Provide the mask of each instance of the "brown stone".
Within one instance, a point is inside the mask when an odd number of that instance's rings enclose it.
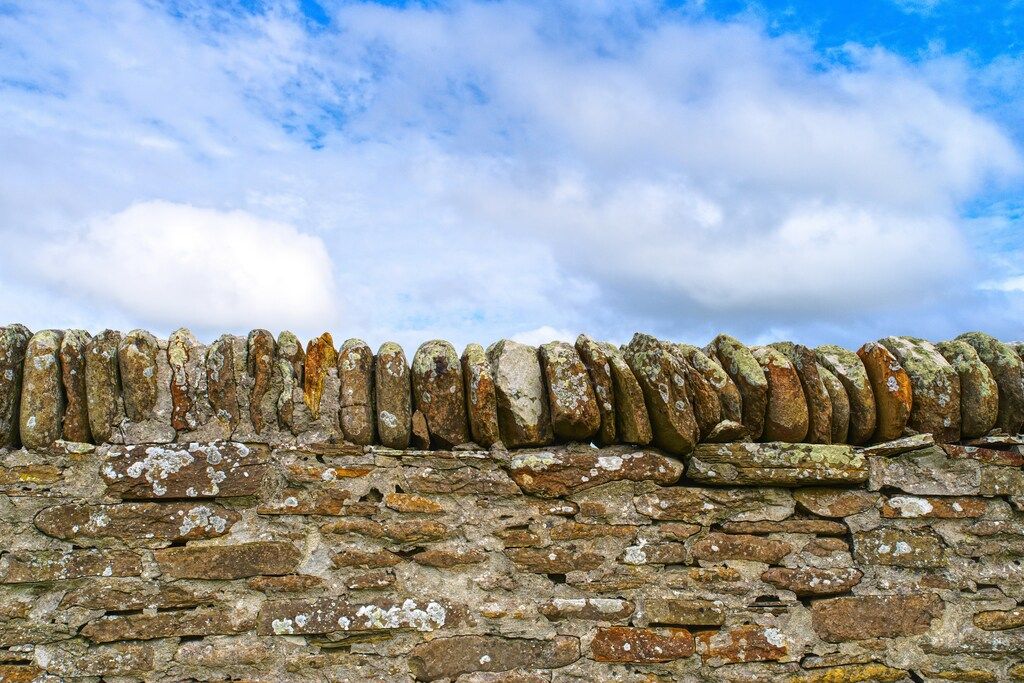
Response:
[[[706,377],[692,366],[679,346],[670,344],[669,348],[685,372],[687,393],[698,428],[700,439],[706,441],[722,421],[721,404],[718,394]]]
[[[580,658],[579,638],[569,636],[556,636],[549,640],[540,640],[479,635],[466,635],[447,638],[438,638],[418,644],[412,650],[409,657],[409,666],[416,680],[454,679],[461,674],[482,671],[505,671],[521,668],[555,669],[569,665]]]
[[[770,347],[756,347],[751,350],[752,355],[762,368],[767,382],[767,404],[762,439],[768,441],[781,441],[794,443],[804,441],[807,435],[809,420],[809,414],[800,379],[793,364],[780,352]]]
[[[857,563],[915,568],[941,567],[945,565],[944,546],[940,538],[935,534],[926,530],[911,530],[891,528],[880,528],[874,530],[854,533],[854,553]]]
[[[654,437],[642,390],[634,374],[619,349],[607,343],[599,344],[608,358],[613,382],[617,439],[622,443],[641,445],[648,445]]]
[[[209,545],[203,546],[191,545],[155,550],[154,555],[157,565],[165,576],[176,578],[197,578],[215,580],[219,579],[226,580],[263,575],[279,575],[295,573],[302,554],[289,542],[256,541],[231,545]]]
[[[869,378],[876,404],[876,427],[873,440],[883,442],[897,439],[902,436],[911,412],[913,398],[910,378],[899,362],[885,346],[874,342],[870,342],[863,345],[857,352],[864,366]]]
[[[761,574],[761,580],[783,590],[791,591],[799,597],[812,597],[844,593],[850,590],[860,582],[864,572],[854,568],[824,568],[806,567],[794,569],[793,568],[770,568]]]
[[[809,487],[795,490],[793,494],[795,501],[802,508],[813,514],[826,517],[848,517],[858,514],[875,506],[879,495],[862,490],[820,487]]]
[[[14,448],[20,445],[19,424],[19,410],[21,398],[23,369],[26,347],[32,334],[24,325],[14,324],[0,328],[0,448]]]
[[[1024,626],[1024,608],[1019,607],[1009,610],[1003,610],[983,611],[974,615],[973,620],[974,625],[979,628],[988,631],[995,631],[1019,628]]]
[[[516,453],[509,465],[509,475],[525,492],[546,497],[560,497],[612,481],[651,481],[663,484],[676,483],[682,474],[682,464],[652,450],[632,450],[627,447],[611,447],[604,449],[564,449],[545,451],[524,451]]]
[[[960,437],[960,390],[958,374],[931,343],[918,338],[890,336],[879,341],[897,358],[909,377],[912,385],[913,403],[908,422],[909,427],[919,433],[931,433],[939,443],[956,442]]]
[[[125,412],[128,419],[134,421],[143,421],[150,417],[156,405],[157,395],[157,363],[158,343],[154,336],[144,330],[133,330],[121,340],[118,353],[119,370],[121,378]]]
[[[600,425],[597,435],[597,442],[602,445],[611,445],[617,442],[617,433],[614,383],[610,360],[602,345],[585,334],[580,334],[575,343],[575,348],[588,372],[595,396],[600,418]]]
[[[66,403],[62,432],[62,438],[67,441],[88,443],[92,441],[92,435],[89,427],[86,382],[86,348],[91,337],[87,332],[80,330],[69,330],[64,333],[60,346],[59,355],[62,382]]]
[[[121,341],[121,333],[111,330],[105,330],[92,338],[87,345],[86,354],[86,376],[87,402],[90,430],[96,443],[110,443],[118,433],[119,428],[124,418],[124,409],[121,393],[121,384],[118,360],[118,352]]]
[[[849,530],[845,524],[828,520],[812,519],[796,519],[792,518],[779,521],[772,521],[768,520],[758,521],[726,522],[720,525],[720,531],[731,534],[748,534],[765,535],[781,533],[792,534],[813,534],[823,536],[844,536]]]
[[[600,538],[634,538],[639,527],[632,525],[622,525],[578,522],[574,521],[567,521],[550,528],[550,538],[555,541],[576,540]]]
[[[471,466],[408,468],[403,472],[400,485],[404,491],[420,494],[448,494],[473,495],[471,494],[510,496],[521,495],[521,491],[512,479],[501,469],[496,466],[480,467],[475,463]]]
[[[180,432],[194,432],[210,426],[214,430],[210,433],[200,433],[201,437],[208,439],[230,437],[227,425],[222,426],[219,422],[213,419],[213,410],[208,398],[206,360],[207,350],[188,329],[182,328],[172,333],[168,339],[167,358],[171,374],[170,383],[171,405],[171,426]]]
[[[1004,433],[1014,435],[1024,431],[1024,360],[1011,347],[984,333],[972,332],[960,335],[957,340],[966,342],[975,349],[981,361],[988,367],[998,387],[998,414],[996,424]]]
[[[957,519],[981,517],[987,509],[987,504],[983,499],[967,497],[946,497],[934,496],[920,497],[905,495],[887,497],[883,502],[881,509],[882,516],[888,518],[918,518]]]
[[[483,551],[473,548],[468,549],[460,548],[431,548],[412,555],[412,559],[419,564],[437,568],[452,568],[458,566],[477,564],[485,561],[488,557]]]
[[[564,574],[574,571],[587,571],[595,569],[603,564],[603,557],[595,553],[579,552],[569,548],[559,547],[549,547],[547,548],[511,548],[504,551],[505,555],[522,570],[535,573],[556,574]]]
[[[258,492],[268,469],[266,447],[257,445],[249,446],[233,442],[154,445],[109,446],[100,472],[109,493],[123,499],[184,498],[218,497],[252,495]]]
[[[623,351],[623,355],[641,387],[654,435],[654,442],[662,449],[675,455],[689,453],[698,441],[699,431],[688,396],[685,377],[687,372],[669,345],[647,335],[637,333]]]
[[[725,621],[725,609],[721,601],[681,597],[660,594],[651,596],[644,600],[643,616],[647,624],[653,624],[669,626],[721,626]]]
[[[546,389],[538,352],[536,348],[508,340],[501,340],[488,347],[487,356],[494,374],[499,426],[502,441],[507,448],[545,445],[552,442],[554,437],[552,429]]]
[[[553,432],[557,438],[570,441],[588,441],[597,431],[600,426],[600,414],[595,394],[585,365],[573,346],[565,342],[555,341],[540,345],[539,352],[546,385]]]
[[[488,448],[500,440],[495,381],[493,372],[485,351],[481,345],[472,343],[467,345],[461,358],[470,430],[473,441],[481,446]]]
[[[750,535],[739,535],[719,533],[710,533],[695,542],[691,548],[694,559],[712,562],[718,562],[728,560],[741,560],[761,562],[768,564],[776,564],[793,551],[792,546],[787,542]]]
[[[183,611],[175,611],[151,614],[107,615],[85,625],[81,630],[81,635],[94,642],[103,643],[125,640],[147,640],[161,638],[199,636],[215,634],[234,634],[249,631],[254,625],[253,619],[244,613],[234,609],[211,608]]]
[[[396,579],[392,570],[388,569],[375,570],[349,576],[345,580],[346,587],[352,590],[377,590],[392,586],[396,583]]]
[[[247,339],[247,373],[252,381],[249,398],[250,419],[257,434],[262,434],[268,426],[276,426],[276,404],[280,395],[281,385],[273,383],[274,366],[276,354],[276,343],[272,333],[263,329],[257,329],[250,332]]]
[[[109,551],[88,549],[65,551],[20,551],[7,553],[0,558],[0,583],[21,583],[68,580],[86,577],[113,576],[139,576],[142,570],[141,558],[135,553],[128,551]]]
[[[330,333],[326,332],[315,339],[308,342],[306,348],[303,370],[303,400],[308,409],[313,420],[319,419],[321,411],[324,392],[327,378],[331,371],[337,369],[337,353]]]
[[[622,563],[635,566],[644,565],[677,565],[687,563],[689,559],[686,546],[682,543],[672,542],[663,542],[647,543],[642,537],[637,544],[626,547],[619,559]]]
[[[721,334],[712,341],[705,350],[708,356],[718,361],[736,385],[742,398],[742,423],[751,439],[760,439],[763,431],[768,399],[768,385],[761,367],[748,349],[742,343],[726,334]]]
[[[809,484],[858,483],[866,481],[868,477],[867,459],[848,445],[792,444],[778,442],[758,443],[705,444],[698,446],[690,456],[685,476],[694,481],[718,484],[765,484],[781,486],[801,486]]]
[[[427,632],[447,627],[456,627],[467,621],[466,608],[443,599],[422,600],[418,599],[393,600],[385,599],[362,603],[349,601],[341,597],[319,597],[321,598],[269,601],[264,603],[258,617],[256,629],[259,635],[312,635],[334,633],[403,630]]]
[[[759,662],[780,661],[788,658],[787,638],[778,628],[761,626],[756,624],[744,624],[717,631],[705,631],[697,634],[697,651],[705,663],[711,666],[749,662]]]
[[[924,449],[936,445],[933,434],[916,434],[889,441],[877,443],[860,449],[864,456],[884,456],[889,457],[912,451]]]
[[[411,425],[410,444],[413,449],[425,450],[430,448],[430,435],[425,416],[421,411],[417,410],[412,413],[411,420]]]
[[[716,393],[718,397],[721,413],[721,419],[736,423],[742,423],[742,398],[738,388],[729,375],[719,363],[701,350],[694,346],[680,343],[675,345],[692,368],[703,376],[707,382]]]
[[[848,396],[842,382],[830,371],[819,363],[816,368],[828,395],[832,411],[831,420],[831,444],[847,443],[850,414],[850,405]]]
[[[46,508],[39,512],[34,519],[35,527],[48,535],[81,544],[96,539],[117,539],[145,545],[164,545],[168,542],[212,538],[224,535],[239,518],[238,513],[213,504],[169,503],[129,503],[106,505],[67,503]]]
[[[444,507],[438,503],[428,498],[414,494],[398,493],[390,493],[385,495],[384,502],[387,507],[400,512],[429,513],[444,513]]]
[[[611,622],[626,619],[634,613],[634,605],[627,600],[608,598],[553,598],[539,605],[537,610],[548,619],[552,621],[558,621],[567,619]]]
[[[965,446],[957,444],[941,444],[941,448],[950,458],[975,460],[986,464],[999,465],[1017,468],[1024,466],[1024,449],[1014,450],[1006,450],[972,446]]]
[[[845,539],[837,538],[816,538],[805,544],[801,549],[802,553],[818,557],[830,557],[837,553],[845,555],[850,554],[850,549]]]
[[[451,344],[442,340],[432,340],[421,345],[414,356],[412,368],[412,387],[415,407],[425,418],[432,446],[436,448],[450,448],[469,441],[463,377],[460,360]]]
[[[679,628],[654,629],[618,626],[599,628],[590,645],[593,659],[599,662],[651,663],[666,662],[691,656],[695,650],[694,638],[688,630]]]
[[[905,595],[870,595],[851,597],[841,597],[815,601],[811,606],[812,625],[818,636],[827,642],[833,643],[880,638],[894,638],[921,635],[928,630],[933,619],[941,616],[944,606],[940,598],[933,594]]]
[[[19,425],[21,440],[25,447],[31,449],[44,449],[61,438],[65,403],[59,359],[59,354],[63,333],[55,330],[44,330],[33,335],[26,346],[19,413]]]
[[[257,508],[257,514],[264,515],[342,515],[352,511],[345,507],[352,495],[349,491],[334,484],[329,483],[324,485],[304,489],[296,488],[287,488],[276,495],[264,498]]]
[[[985,467],[977,459],[951,457],[940,447],[935,446],[891,457],[869,457],[869,490],[875,491],[886,487],[917,495],[977,495],[981,492],[982,470],[991,474],[993,470],[1012,471],[1005,467]]]
[[[405,518],[380,522],[375,520],[359,518],[345,518],[325,524],[321,527],[321,532],[340,534],[355,534],[375,538],[380,538],[403,543],[418,543],[449,538],[454,534],[451,528],[434,520],[411,519]]]
[[[637,512],[657,520],[690,522],[705,525],[723,521],[768,520],[781,520],[792,514],[794,505],[792,496],[784,489],[763,487],[755,488],[688,487],[679,486],[660,489],[655,492],[642,495],[634,499]]]
[[[337,568],[359,567],[363,569],[392,567],[402,563],[402,557],[387,550],[381,549],[364,549],[356,547],[340,547],[332,557],[332,563]]]
[[[341,385],[340,396],[340,421],[345,440],[360,445],[370,445],[376,441],[374,392],[374,358],[372,350],[366,343],[358,339],[350,339],[345,341],[337,357],[337,370]]]
[[[206,370],[207,394],[214,418],[219,423],[225,433],[230,434],[239,423],[240,411],[237,390],[237,380],[235,374],[235,360],[234,345],[230,335],[223,335],[208,347],[206,357]]]
[[[194,607],[211,604],[216,601],[217,596],[210,593],[203,593],[178,585],[168,585],[136,578],[96,578],[88,582],[84,582],[66,594],[61,602],[62,607],[76,606],[94,610],[113,611],[137,611],[145,609]]]
[[[831,444],[833,433],[833,411],[829,393],[819,372],[816,354],[808,347],[790,342],[779,342],[768,345],[789,359],[799,378],[808,411],[808,430],[805,440],[810,443]]]
[[[323,586],[324,580],[317,576],[301,574],[292,575],[272,576],[258,576],[247,579],[246,584],[250,589],[264,593],[271,592],[289,593],[302,592]]]
[[[938,343],[936,348],[957,373],[960,385],[961,413],[961,438],[966,439],[984,436],[996,425],[999,412],[999,389],[991,371],[981,360],[975,348],[962,339]]]
[[[849,402],[849,417],[847,438],[843,441],[854,445],[860,445],[868,442],[875,432],[877,413],[875,400],[870,381],[863,363],[857,354],[836,345],[823,345],[815,349],[819,363],[825,367],[841,382]],[[841,443],[834,439],[832,443]]]
[[[298,338],[290,331],[283,331],[278,336],[273,377],[281,383],[281,392],[278,400],[277,411],[280,424],[294,435],[298,435],[302,430],[302,413],[308,413],[308,407],[304,412],[305,402],[304,392],[305,384],[305,354]]]

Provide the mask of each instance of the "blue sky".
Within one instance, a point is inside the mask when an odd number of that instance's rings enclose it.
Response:
[[[255,327],[401,343],[410,350],[429,337],[486,343],[507,336],[536,342],[588,333],[621,342],[638,329],[698,344],[725,330],[753,343],[782,339],[853,346],[894,332],[940,339],[980,327],[1008,339],[1024,337],[1024,1],[878,0],[859,3],[785,2],[330,2],[325,0],[0,2],[0,239],[0,319],[34,327],[145,328],[164,334],[184,324],[205,338]]]

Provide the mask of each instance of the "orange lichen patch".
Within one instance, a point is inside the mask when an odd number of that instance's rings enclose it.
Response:
[[[317,338],[308,342],[306,350],[303,386],[303,398],[314,420],[319,417],[321,397],[323,393],[325,379],[330,371],[337,367],[337,353],[330,333],[326,332]]]

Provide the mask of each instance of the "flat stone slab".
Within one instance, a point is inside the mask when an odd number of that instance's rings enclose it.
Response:
[[[252,495],[257,493],[268,469],[266,447],[232,442],[192,443],[184,444],[109,446],[99,472],[107,485],[107,493],[123,499],[209,498]]]
[[[340,597],[271,601],[264,604],[257,619],[257,632],[261,635],[302,635],[407,629],[425,632],[464,624],[467,617],[466,608],[441,599],[380,600],[369,602],[350,601]]]
[[[698,482],[720,484],[799,486],[815,484],[858,483],[866,481],[868,477],[867,459],[852,447],[844,445],[796,444],[771,442],[757,443],[707,444],[698,446],[689,457],[686,473],[688,479]]]
[[[563,496],[612,481],[626,480],[635,481],[651,481],[661,484],[675,483],[680,477],[683,469],[681,463],[654,450],[613,447],[604,449],[554,449],[519,452],[510,460],[509,473],[514,481],[526,492],[545,497]]]

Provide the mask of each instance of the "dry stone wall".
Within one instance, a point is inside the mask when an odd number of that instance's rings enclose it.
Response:
[[[163,341],[146,332],[31,331],[13,324],[0,332],[0,680],[504,681],[1024,681],[1024,365],[1020,347],[977,332],[936,344],[913,337],[886,337],[854,351],[830,345],[812,349],[786,342],[753,349],[723,334],[701,349],[639,334],[621,348],[584,337],[534,348],[508,340],[458,351],[442,340],[427,342],[408,359],[401,346],[387,342],[375,353],[359,339],[337,345],[328,333],[304,345],[291,333],[220,337],[206,347],[185,329]]]

